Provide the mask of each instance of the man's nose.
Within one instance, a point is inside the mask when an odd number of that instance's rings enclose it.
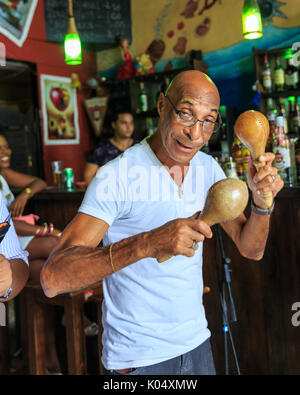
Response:
[[[204,139],[204,135],[203,128],[201,122],[197,121],[194,125],[189,128],[189,136],[192,141],[195,140]]]

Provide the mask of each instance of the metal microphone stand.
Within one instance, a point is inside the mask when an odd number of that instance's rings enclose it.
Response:
[[[230,258],[226,257],[224,249],[222,234],[222,230],[220,225],[216,225],[219,244],[221,253],[222,261],[222,277],[219,281],[220,285],[220,297],[221,301],[223,325],[222,328],[224,335],[224,342],[225,364],[225,374],[229,375],[228,335],[229,334],[231,344],[235,362],[236,367],[238,375],[240,375],[240,370],[236,352],[234,342],[231,331],[229,323],[228,311],[226,297],[226,290],[227,292],[229,301],[230,313],[231,318],[230,322],[237,322],[236,312],[230,284],[231,280],[231,274],[232,270],[228,268],[231,262]]]

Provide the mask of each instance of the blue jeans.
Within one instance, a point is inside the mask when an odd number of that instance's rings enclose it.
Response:
[[[191,351],[177,357],[152,365],[134,368],[130,372],[123,375],[194,375],[216,375],[214,364],[211,348],[210,339],[207,339],[206,341],[196,348]],[[108,370],[104,369],[104,374],[107,375],[122,375],[122,374],[114,370]]]

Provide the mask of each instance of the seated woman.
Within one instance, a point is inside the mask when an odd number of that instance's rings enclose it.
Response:
[[[33,282],[40,283],[40,272],[45,260],[47,259],[51,251],[55,245],[61,232],[54,228],[53,224],[40,226],[30,224],[18,219],[23,213],[28,200],[35,194],[46,188],[47,184],[42,179],[21,173],[10,169],[10,164],[11,150],[5,137],[0,134],[0,191],[11,214],[16,232],[23,250],[27,250],[29,254],[29,279]],[[46,366],[49,372],[60,373],[60,366],[56,352],[55,343],[55,331],[54,322],[55,324],[54,309],[52,306],[45,306],[45,317],[47,321],[46,352],[47,361]],[[9,187],[23,188],[21,193],[15,198]]]
[[[118,156],[128,148],[134,144],[134,139],[133,141],[132,135],[134,131],[134,120],[132,114],[129,112],[124,110],[115,113],[111,125],[114,133],[112,137],[98,144],[98,145],[89,157],[87,163],[85,167],[83,176],[86,183],[89,184],[96,173],[99,167],[103,166],[104,164]]]

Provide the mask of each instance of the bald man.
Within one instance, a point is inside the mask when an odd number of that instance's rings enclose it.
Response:
[[[45,294],[49,297],[83,288],[103,279],[103,347],[102,362],[108,374],[150,375],[159,374],[215,374],[206,319],[202,301],[203,288],[202,273],[202,247],[204,239],[212,237],[212,231],[207,224],[196,218],[199,211],[203,208],[207,192],[211,185],[226,177],[213,158],[199,151],[222,124],[219,114],[220,97],[217,88],[207,75],[194,70],[178,74],[163,95],[159,97],[157,107],[160,118],[157,131],[153,136],[130,148],[122,155],[101,168],[90,185],[77,215],[65,230],[57,246],[49,258],[42,272],[41,280]],[[276,171],[271,165],[274,155],[266,152],[258,159],[266,163],[258,172],[250,164],[248,175],[248,184],[253,193],[252,212],[248,219],[243,213],[237,219],[222,224],[223,228],[233,240],[242,255],[251,259],[258,260],[262,258],[268,234],[271,209],[267,209],[262,198],[263,193],[271,191],[274,197],[284,185]],[[167,256],[174,256],[160,264],[157,259]],[[104,247],[98,247],[101,240]]]

